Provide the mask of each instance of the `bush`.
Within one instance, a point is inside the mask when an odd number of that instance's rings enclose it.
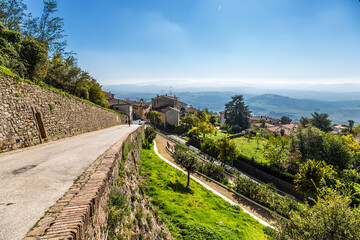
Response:
[[[288,217],[291,210],[298,210],[301,205],[297,201],[287,196],[282,196],[278,194],[272,189],[266,185],[261,185],[255,182],[250,179],[242,177],[238,177],[236,183],[236,191],[241,194],[242,194],[251,199],[252,199],[260,204],[265,206],[283,216]]]
[[[229,183],[227,176],[226,176],[224,168],[215,164],[216,163],[205,163],[201,164],[198,170],[198,171],[211,178],[226,185]]]
[[[240,133],[242,129],[241,128],[239,125],[233,125],[230,130],[230,132],[235,134],[236,133]]]
[[[147,127],[144,132],[143,147],[143,148],[150,149],[151,145],[156,137],[156,133],[154,129],[151,127]]]
[[[220,152],[218,148],[216,146],[216,142],[214,140],[210,139],[205,139],[201,144],[201,151],[211,156],[212,157],[217,158],[219,156]]]

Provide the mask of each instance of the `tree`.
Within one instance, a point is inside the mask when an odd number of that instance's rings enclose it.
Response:
[[[41,43],[34,39],[26,38],[21,43],[19,54],[25,65],[27,69],[27,74],[24,76],[29,79],[33,79],[44,80],[47,74],[49,63],[46,47]]]
[[[348,120],[348,129],[349,133],[352,133],[353,132],[354,124],[355,122],[352,120]]]
[[[278,137],[274,137],[269,140],[266,144],[264,148],[264,156],[269,162],[271,164],[281,168],[284,168],[287,162],[289,157],[289,153],[288,149],[290,140],[288,138],[284,138],[279,136]]]
[[[315,113],[310,115],[312,115],[311,124],[316,127],[325,132],[329,132],[332,131],[331,120],[328,119],[328,114],[318,114],[317,112],[313,112]]]
[[[181,123],[185,126],[186,130],[188,130],[195,126],[196,126],[200,123],[200,119],[194,114],[189,114],[189,112],[186,116],[181,119]]]
[[[151,111],[146,114],[146,118],[150,120],[151,123],[156,124],[160,124],[162,120],[162,118],[160,114],[156,111],[153,110]]]
[[[218,121],[217,120],[216,116],[212,115],[211,115],[209,119],[209,122],[214,125],[216,125],[214,124]]]
[[[239,155],[239,153],[236,146],[236,143],[226,136],[223,136],[222,139],[218,140],[217,145],[218,150],[219,148],[219,154],[218,159],[222,162],[222,166],[229,163],[233,160],[236,160]]]
[[[323,160],[324,154],[324,133],[316,127],[311,126],[303,127],[301,124],[297,129],[296,133],[292,136],[291,143],[292,152],[295,152],[296,150],[300,151],[303,161],[308,159]]]
[[[156,137],[156,133],[154,129],[151,127],[149,126],[145,128],[144,132],[143,147],[147,149],[150,149],[151,145]]]
[[[188,151],[183,149],[181,146],[177,145],[175,147],[175,151],[174,158],[176,163],[182,166],[186,170],[188,174],[188,178],[186,187],[188,188],[190,183],[190,174],[195,172],[198,168],[198,162],[196,158],[192,153]]]
[[[328,164],[330,164],[337,168],[342,169],[349,167],[352,159],[352,155],[351,150],[345,139],[339,135],[334,135],[330,133],[325,133],[319,129],[313,126],[308,126],[305,128],[300,126],[292,138],[291,143],[292,152],[296,152],[294,151],[299,150],[302,156],[302,160],[305,161],[308,159],[312,159],[320,161],[324,160]]]
[[[335,183],[336,172],[331,165],[327,165],[324,161],[308,160],[306,162],[301,164],[298,172],[295,177],[294,183],[296,189],[304,194],[309,197],[313,197],[317,195],[317,189],[324,186],[329,186]]]
[[[89,91],[89,100],[94,103],[107,108],[109,107],[109,102],[107,101],[103,92],[100,85],[98,83],[94,82],[90,88]]]
[[[281,119],[281,124],[290,124],[292,121],[292,119],[286,116],[282,116]]]
[[[215,130],[214,126],[210,123],[205,122],[201,122],[198,126],[197,128],[199,132],[203,134],[203,138],[205,138],[205,136],[207,133],[211,133]]]
[[[341,239],[354,240],[360,239],[359,231],[360,227],[360,221],[358,221],[360,214],[360,208],[358,207],[351,208],[351,198],[346,190],[325,188],[319,191],[319,195],[315,201],[315,204],[312,208],[302,203],[300,211],[291,211],[290,213],[289,220],[282,220],[275,238],[283,240],[288,239],[306,240],[310,239],[325,240]]]
[[[353,136],[357,137],[355,136],[358,136],[360,133],[360,124],[356,125],[353,129],[353,134],[352,132]]]
[[[300,124],[304,127],[305,127],[309,124],[311,124],[311,119],[306,117],[301,117],[300,122]]]
[[[27,8],[26,4],[23,3],[23,0],[1,0],[0,3],[0,20],[4,25],[6,27],[12,30],[20,31],[25,15],[25,11]]]
[[[63,38],[65,37],[63,28],[64,26],[63,18],[53,16],[57,10],[57,0],[43,0],[44,5],[41,17],[30,18],[26,23],[26,28],[27,34],[46,44],[49,52],[54,53],[63,53],[67,44]]]
[[[244,100],[242,95],[237,95],[232,97],[232,100],[225,105],[225,122],[231,126],[235,125],[239,125],[241,128],[241,130],[245,130],[245,129],[249,128],[250,124],[251,111],[250,111],[248,106],[245,105]]]

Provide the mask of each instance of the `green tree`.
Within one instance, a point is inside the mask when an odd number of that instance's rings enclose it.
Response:
[[[156,137],[156,133],[154,129],[155,128],[153,128],[149,126],[145,128],[144,132],[143,147],[147,149],[150,149],[151,145],[155,139]]]
[[[348,120],[348,129],[349,133],[353,133],[353,130],[355,122],[352,120]]]
[[[329,132],[332,131],[331,121],[332,120],[328,119],[328,114],[318,114],[317,112],[313,112],[315,113],[310,115],[312,115],[311,124],[316,127],[325,132]]]
[[[214,130],[215,132],[215,130],[214,126],[210,123],[205,122],[201,122],[198,126],[198,128],[197,128],[199,132],[203,134],[203,139],[204,139],[206,134],[208,133],[212,133]]]
[[[280,168],[284,169],[289,158],[289,149],[288,151],[290,139],[286,138],[285,138],[278,136],[279,137],[274,137],[267,141],[267,142],[264,148],[264,157],[268,160],[271,165],[274,165]]]
[[[292,121],[292,119],[286,116],[282,116],[280,120],[281,120],[281,124],[290,124]]]
[[[0,65],[9,68],[13,72],[21,77],[25,76],[27,70],[20,56],[18,51],[21,45],[21,41],[23,37],[19,32],[7,29],[0,21]]]
[[[42,42],[46,44],[49,52],[54,53],[63,53],[67,44],[65,40],[63,40],[65,36],[63,26],[64,28],[64,19],[62,18],[53,16],[57,11],[57,0],[43,0],[44,5],[41,17],[30,18],[26,23],[26,30],[27,34]]]
[[[1,0],[0,3],[0,20],[4,25],[6,27],[9,29],[19,31],[21,30],[21,26],[25,17],[26,16],[25,11],[27,8],[26,4],[23,3],[23,0]]]
[[[238,148],[237,150],[236,144],[234,141],[230,140],[230,138],[226,136],[223,136],[222,139],[218,140],[217,145],[218,150],[219,148],[219,152],[218,159],[222,162],[222,166],[225,166],[225,164],[229,164],[232,160],[236,160],[239,155]]]
[[[99,84],[94,82],[90,88],[89,91],[89,100],[94,103],[104,107],[109,107],[109,103],[106,99],[104,94]]]
[[[151,123],[156,124],[160,124],[162,120],[162,118],[160,114],[156,111],[153,110],[151,111],[146,114],[146,118],[150,120]]]
[[[324,186],[329,186],[335,183],[336,172],[331,165],[327,165],[324,161],[308,160],[306,162],[301,164],[299,168],[299,172],[296,174],[294,182],[296,189],[304,194],[309,197],[313,197],[317,195],[317,189]]]
[[[310,159],[323,160],[324,154],[324,133],[316,127],[311,126],[303,127],[301,124],[292,138],[291,141],[292,152],[299,150],[302,156],[303,161]]]
[[[339,135],[335,135],[330,133],[326,133],[328,134],[325,134],[324,157],[323,159],[325,160],[327,164],[330,164],[340,169],[344,169],[349,167],[351,163],[353,155],[350,147],[346,139]]]
[[[190,174],[195,172],[198,168],[198,162],[195,156],[190,152],[185,150],[181,147],[177,145],[175,147],[175,151],[174,158],[176,163],[182,166],[186,170],[188,174],[188,178],[186,187],[189,187],[190,181]]]
[[[36,39],[26,38],[21,42],[20,51],[19,49],[20,56],[25,65],[27,69],[27,74],[24,76],[33,80],[35,79],[40,80],[44,80],[47,74],[49,63],[46,47],[41,43],[35,40]]]
[[[214,125],[216,125],[214,124],[218,121],[217,120],[216,116],[212,115],[211,115],[209,119],[209,122]]]
[[[279,239],[283,240],[288,239],[306,240],[310,239],[325,240],[340,240],[344,239],[351,240],[356,240],[360,239],[359,231],[360,227],[360,221],[358,221],[360,215],[360,211],[359,207],[350,207],[351,199],[347,191],[340,191],[336,189],[325,188],[321,190],[319,195],[315,201],[315,205],[312,207],[302,204],[300,211],[291,211],[290,213],[289,220],[283,220],[278,228],[279,230],[276,235],[275,239]]]
[[[196,126],[200,123],[200,119],[194,114],[187,114],[186,116],[181,119],[181,122],[184,127],[185,125],[185,127],[187,131],[191,129],[191,128]]]
[[[244,100],[242,95],[237,95],[232,97],[232,100],[225,105],[225,122],[231,126],[235,125],[239,125],[241,128],[241,130],[245,130],[245,129],[249,128],[250,124],[251,111],[250,111],[248,106],[245,105]]]

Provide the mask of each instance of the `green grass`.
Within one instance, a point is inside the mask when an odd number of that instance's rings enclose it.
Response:
[[[272,230],[262,225],[245,213],[238,207],[231,205],[221,198],[206,189],[199,184],[191,180],[189,189],[185,187],[187,176],[178,170],[172,167],[157,157],[153,150],[147,150],[143,149],[141,159],[141,174],[145,180],[142,185],[143,189],[149,197],[155,209],[166,225],[175,239],[260,239],[268,239]]]
[[[263,154],[264,152],[264,145],[266,144],[266,140],[260,140],[258,145],[256,139],[252,138],[249,140],[248,138],[242,137],[232,139],[235,141],[237,148],[242,156],[243,156],[249,159],[254,158],[255,161],[259,163],[268,163],[268,160],[264,158]],[[221,132],[217,132],[216,135],[212,134],[207,134],[206,137],[214,140],[218,140],[222,138],[224,136],[228,136],[229,134]]]

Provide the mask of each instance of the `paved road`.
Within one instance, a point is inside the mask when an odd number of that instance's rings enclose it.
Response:
[[[74,180],[85,171],[88,166],[123,136],[139,127],[138,125],[127,126],[122,125],[74,137],[64,140],[46,144],[30,149],[9,154],[5,153],[0,155],[0,240],[11,240],[22,239],[30,229],[44,213],[51,206],[72,186]]]

